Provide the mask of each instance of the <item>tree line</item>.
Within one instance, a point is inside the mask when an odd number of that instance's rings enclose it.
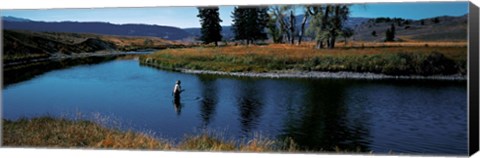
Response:
[[[258,40],[265,40],[270,36],[274,43],[278,43],[301,44],[304,36],[307,36],[314,40],[316,44],[315,48],[319,49],[324,48],[334,48],[336,42],[339,37],[343,37],[345,41],[353,35],[354,31],[350,28],[344,27],[345,23],[348,18],[350,13],[349,9],[349,5],[333,4],[326,4],[324,5],[294,6],[281,6],[265,7],[239,6],[234,8],[231,16],[233,19],[232,29],[235,40],[244,41],[247,45],[255,43]],[[201,35],[200,39],[205,44],[214,43],[216,47],[222,38],[220,22],[223,22],[219,17],[218,7],[200,7],[198,16],[201,24]],[[295,11],[300,10],[304,13],[298,30],[297,31]],[[309,27],[305,29],[307,22]]]

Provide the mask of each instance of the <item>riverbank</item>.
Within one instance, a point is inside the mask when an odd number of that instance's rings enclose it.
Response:
[[[38,62],[59,61],[69,59],[89,58],[90,57],[112,57],[116,56],[135,55],[142,55],[151,53],[159,50],[149,49],[144,49],[146,50],[132,51],[123,52],[119,51],[105,51],[89,53],[77,53],[67,54],[59,53],[55,53],[47,57],[35,58],[29,59],[25,59],[3,63],[3,67],[5,68],[19,66]]]
[[[394,76],[390,75],[380,74],[365,72],[361,73],[357,72],[327,72],[305,71],[288,71],[268,72],[264,73],[248,72],[227,72],[215,71],[203,70],[181,69],[177,69],[173,70],[185,73],[197,74],[220,75],[224,76],[241,77],[246,77],[269,78],[315,78],[319,79],[323,78],[328,79],[326,78],[335,79],[412,79],[435,80],[467,80],[466,76],[458,75],[446,75],[424,76],[415,75],[411,76]]]
[[[262,138],[254,138],[250,140],[241,142],[233,140],[227,140],[210,133],[198,134],[200,135],[186,136],[180,143],[174,143],[165,139],[154,138],[146,134],[129,131],[125,132],[114,129],[105,128],[93,122],[87,121],[75,121],[57,118],[44,117],[29,119],[22,119],[15,121],[3,120],[3,126],[2,145],[9,147],[43,147],[66,148],[98,148],[121,149],[137,149],[160,150],[219,151],[263,152],[298,152],[299,150],[293,142],[289,141],[280,142]]]
[[[141,64],[164,69],[188,73],[201,74],[208,74],[247,77],[290,78],[344,78],[367,79],[424,79],[447,80],[466,80],[466,47],[460,46],[438,47],[383,47],[361,48],[343,48],[323,50],[316,50],[308,47],[281,45],[271,45],[267,46],[231,46],[215,48],[197,48],[169,49],[158,51],[152,54],[140,57]]]

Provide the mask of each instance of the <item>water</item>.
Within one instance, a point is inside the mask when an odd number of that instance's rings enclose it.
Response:
[[[107,125],[119,128],[151,133],[153,136],[178,141],[188,134],[200,133],[206,130],[217,132],[226,137],[235,139],[250,138],[256,134],[275,139],[292,138],[302,149],[331,151],[337,147],[344,150],[372,151],[378,153],[448,154],[467,155],[467,90],[465,81],[373,80],[323,79],[280,79],[234,78],[218,76],[187,74],[160,70],[140,65],[137,60],[114,60],[97,64],[73,66],[41,73],[35,77],[6,85],[3,90],[3,118],[13,120],[47,115],[77,118],[80,113],[88,118],[107,118]],[[186,89],[182,96],[180,105],[175,105],[171,93],[176,80],[182,80],[182,88]]]

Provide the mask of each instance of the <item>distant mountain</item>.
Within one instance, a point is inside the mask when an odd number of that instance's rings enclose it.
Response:
[[[16,30],[40,31],[49,32],[59,32],[82,33],[88,33],[109,35],[130,36],[144,36],[157,37],[169,40],[181,40],[190,37],[191,35],[180,28],[168,26],[151,25],[141,24],[125,24],[121,25],[102,22],[47,22],[33,21],[26,19],[17,18],[13,17],[2,17],[3,25],[3,29]]]
[[[222,26],[222,30],[221,33],[223,37],[223,39],[228,39],[228,40],[233,38],[234,36],[234,34],[231,26]],[[201,35],[201,28],[184,28],[183,30],[189,33],[195,38],[199,38]]]
[[[2,20],[5,21],[20,22],[27,22],[32,21],[32,20],[21,18],[14,17],[10,16],[5,16],[7,17],[2,17]]]

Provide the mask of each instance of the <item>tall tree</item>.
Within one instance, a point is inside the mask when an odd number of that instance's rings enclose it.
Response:
[[[334,48],[337,37],[342,34],[343,25],[348,18],[349,14],[349,5],[332,5],[325,5],[311,6],[307,7],[307,10],[312,17],[310,19],[310,23],[309,32],[314,35],[316,42],[316,48],[319,49],[324,47],[324,43],[325,41],[328,48]]]
[[[268,14],[270,18],[268,24],[267,23],[268,32],[271,36],[274,43],[283,43],[283,30],[281,25],[280,27],[279,19],[283,17],[278,17],[275,7],[271,7],[273,8],[269,9]]]
[[[303,19],[302,19],[300,31],[298,41],[298,45],[300,45],[302,41],[302,39],[305,33],[305,25],[310,15],[307,9],[308,8],[307,6],[303,9],[305,9]]]
[[[267,35],[265,31],[269,20],[268,12],[268,8],[264,7],[258,7],[254,8],[250,7],[235,7],[232,14],[233,21],[232,28],[235,35],[235,40],[246,40],[247,45],[254,42],[256,40],[262,40],[267,39]]]
[[[297,36],[296,27],[296,23],[295,8],[297,7],[290,5],[287,5],[283,6],[274,6],[270,8],[270,17],[276,21],[274,22],[277,27],[278,31],[285,39],[287,41],[291,44],[295,44],[295,37]],[[283,38],[282,41],[283,43]]]
[[[232,30],[234,34],[234,38],[237,40],[247,40],[246,29],[247,24],[246,23],[245,16],[247,9],[248,8],[245,8],[235,7],[233,12],[232,14],[233,22],[232,26]]]
[[[256,26],[257,26],[255,29],[255,40],[263,40],[268,39],[268,34],[267,36],[266,29],[267,25],[270,20],[270,18],[268,14],[268,7],[258,7],[257,9]]]
[[[295,27],[296,22],[296,18],[294,14],[295,8],[294,6],[286,6],[286,9],[284,9],[289,11],[289,17],[288,22],[289,20],[288,30],[290,33],[290,44],[294,44],[295,38],[295,31],[296,25]]]
[[[288,23],[286,19],[287,13],[287,7],[281,6],[274,6],[270,8],[271,13],[269,14],[273,15],[270,17],[273,19],[275,19],[275,25],[276,25],[280,35],[282,36],[281,39],[280,43],[283,43],[284,39],[287,41],[290,41],[291,36],[288,27]]]
[[[332,22],[329,34],[330,34],[328,44],[329,42],[328,48],[333,48],[335,47],[336,39],[338,36],[342,34],[343,25],[344,23],[348,18],[349,13],[349,9],[347,5],[334,5],[333,8],[333,15],[331,21]]]
[[[324,21],[324,11],[322,11],[326,8],[323,6],[320,5],[316,6],[307,6],[307,8],[306,9],[311,16],[309,24],[309,28],[307,30],[308,34],[310,34],[314,38],[316,42],[316,46],[314,46],[318,49],[323,48],[323,42],[325,38],[325,33],[324,24],[323,19]]]
[[[204,43],[204,44],[208,44],[212,42],[214,42],[215,46],[218,46],[218,41],[222,41],[222,37],[221,32],[222,28],[220,24],[222,21],[219,16],[219,7],[215,7],[201,8],[199,6],[198,11],[199,9],[199,14],[196,16],[200,18],[201,28],[201,34],[202,34],[200,38]]]

